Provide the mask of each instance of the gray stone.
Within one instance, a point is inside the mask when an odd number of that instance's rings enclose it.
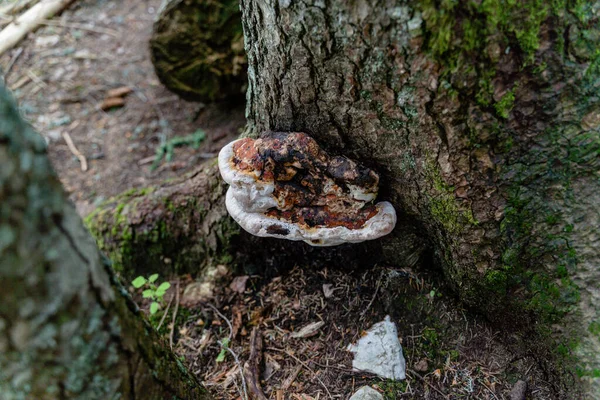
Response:
[[[360,338],[356,345],[348,345],[348,350],[354,353],[353,368],[359,371],[369,372],[384,378],[396,380],[401,380],[405,379],[405,360],[403,356],[402,349],[398,336],[396,326],[387,315],[384,320],[374,325],[368,330],[366,335]]]
[[[515,383],[509,395],[510,399],[511,400],[525,400],[526,396],[527,387],[527,383],[524,380],[520,380]]]
[[[352,400],[383,400],[384,398],[381,393],[368,386],[363,386],[349,399]]]

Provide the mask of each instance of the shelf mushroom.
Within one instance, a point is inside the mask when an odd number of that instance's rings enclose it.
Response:
[[[301,240],[313,246],[332,246],[344,243],[355,243],[378,238],[391,232],[396,224],[395,210],[389,202],[374,203],[378,191],[379,177],[375,172],[343,156],[331,156],[321,149],[313,138],[304,133],[297,132],[287,133],[275,132],[258,139],[244,138],[231,142],[220,151],[218,161],[222,177],[230,185],[226,197],[227,210],[236,222],[251,234],[262,237],[273,237],[297,241]]]

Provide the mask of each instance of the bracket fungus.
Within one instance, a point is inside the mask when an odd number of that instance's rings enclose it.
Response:
[[[395,210],[389,202],[374,203],[378,191],[379,177],[375,172],[343,156],[331,156],[321,149],[313,138],[304,133],[286,133],[276,132],[259,139],[244,138],[231,142],[220,151],[218,161],[222,177],[230,185],[226,197],[226,208],[235,221],[251,234],[262,237],[273,237],[291,240],[301,240],[313,246],[331,246],[346,243],[355,243],[378,238],[391,232],[396,224]]]

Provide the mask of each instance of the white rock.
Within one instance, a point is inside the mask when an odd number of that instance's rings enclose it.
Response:
[[[396,380],[401,380],[405,379],[405,360],[403,356],[402,349],[398,336],[396,326],[391,320],[389,316],[385,316],[385,320],[375,324],[368,330],[366,335],[360,338],[358,342],[354,345],[349,345],[348,350],[354,353],[353,368],[359,371],[369,372],[384,378]]]
[[[349,399],[352,400],[382,400],[384,399],[383,395],[374,389],[368,386],[363,386]]]

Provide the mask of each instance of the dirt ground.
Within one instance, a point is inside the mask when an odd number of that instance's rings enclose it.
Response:
[[[271,280],[259,276],[235,277],[224,267],[217,273],[209,295],[196,298],[182,296],[175,306],[175,290],[195,283],[191,276],[169,277],[172,285],[161,310],[149,320],[157,325],[166,313],[159,330],[216,399],[244,399],[247,383],[239,372],[251,354],[250,333],[256,328],[263,340],[260,386],[269,399],[347,399],[362,385],[371,385],[389,399],[504,399],[519,378],[528,381],[528,399],[553,399],[548,379],[530,354],[510,354],[496,332],[456,304],[434,281],[421,273],[382,266],[370,271],[346,271],[298,267]],[[23,114],[47,140],[50,159],[81,215],[86,215],[100,202],[131,187],[143,187],[182,173],[215,156],[218,149],[238,135],[244,127],[244,106],[198,104],[182,101],[159,84],[149,59],[148,40],[161,0],[81,0],[0,58],[6,84],[18,99]],[[399,382],[384,381],[370,375],[351,371],[351,355],[345,348],[374,323],[382,320],[388,314],[397,325],[407,363],[407,380]],[[202,129],[207,135],[198,149],[188,146],[177,148],[170,163],[163,160],[152,170],[158,149],[175,137],[193,134]],[[107,110],[100,108],[110,89],[130,88],[123,107]],[[311,334],[293,338],[304,326],[322,321]],[[89,165],[87,171],[82,171],[81,155]],[[139,293],[132,291],[144,305]]]
[[[81,214],[87,214],[102,200],[133,187],[143,187],[172,176],[178,175],[213,157],[220,148],[238,135],[245,123],[243,106],[207,105],[182,101],[162,86],[155,75],[150,59],[148,41],[161,0],[78,0],[49,26],[42,27],[17,48],[0,58],[0,65],[5,73],[6,84],[18,99],[24,115],[47,140],[49,155],[64,185]],[[158,148],[176,136],[186,136],[194,133],[199,129],[205,130],[207,137],[198,149],[184,147],[176,148],[171,162],[162,162],[155,170],[151,168]],[[124,107],[102,111],[101,105],[110,90],[127,86],[133,91],[125,97]],[[67,145],[63,133],[69,134],[77,150],[85,156],[89,169],[83,173],[80,162]]]

